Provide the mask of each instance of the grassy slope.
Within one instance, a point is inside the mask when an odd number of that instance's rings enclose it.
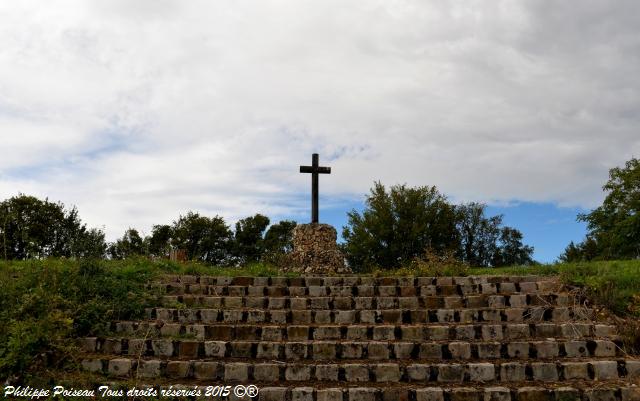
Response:
[[[154,305],[158,297],[146,288],[146,283],[161,274],[170,273],[174,274],[272,276],[281,275],[274,267],[259,264],[238,268],[221,268],[192,263],[179,265],[167,262],[153,262],[143,259],[120,261],[82,262],[59,260],[16,262],[0,262],[0,321],[5,322],[0,327],[0,382],[11,376],[21,376],[30,383],[46,381],[45,365],[50,366],[51,358],[57,361],[63,360],[73,373],[73,358],[76,353],[71,337],[107,334],[109,321],[116,319],[132,319],[142,317],[145,307]],[[448,275],[531,275],[558,275],[568,284],[583,286],[597,303],[604,305],[619,315],[640,317],[640,261],[624,261],[597,262],[488,269],[443,269],[440,273]],[[431,275],[429,271],[404,269],[396,271],[379,271],[372,274],[397,275]]]

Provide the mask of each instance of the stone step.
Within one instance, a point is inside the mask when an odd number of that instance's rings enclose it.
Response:
[[[154,385],[152,379],[146,378],[147,383],[139,384],[137,388],[153,388],[159,391],[180,391],[191,392],[195,390],[200,391],[200,395],[194,395],[196,400],[240,401],[244,400],[265,401],[281,401],[285,400],[300,401],[476,401],[640,401],[640,386],[626,383],[617,383],[613,381],[606,381],[591,388],[580,383],[573,386],[561,386],[543,383],[528,383],[525,387],[508,383],[488,384],[474,383],[472,387],[467,385],[425,386],[407,383],[389,384],[369,383],[365,386],[360,383],[348,385],[333,383],[327,386],[314,386],[310,384],[302,384],[287,386],[275,386],[271,385],[260,387],[255,386],[252,390],[257,389],[258,395],[254,397],[246,395],[249,385],[213,385],[206,384],[198,385],[173,384],[169,385]],[[180,401],[193,398],[164,395],[161,400]],[[218,395],[224,386],[229,395]],[[238,397],[234,393],[236,386],[241,388]]]
[[[360,285],[383,286],[425,286],[432,285],[445,286],[460,285],[465,286],[492,283],[558,283],[557,277],[548,276],[479,276],[457,277],[379,277],[357,276],[341,276],[271,277],[234,277],[182,275],[166,275],[161,278],[160,283],[202,284],[216,286],[271,286],[294,287],[317,286],[355,286]],[[542,284],[545,286],[550,284]]]
[[[264,309],[290,309],[301,310],[305,309],[326,310],[338,309],[343,310],[382,309],[398,308],[409,309],[425,308],[432,309],[442,308],[447,309],[520,307],[535,306],[566,306],[581,305],[583,299],[566,294],[527,294],[505,295],[445,296],[341,296],[286,297],[222,296],[196,295],[187,294],[185,295],[168,295],[161,298],[161,305],[170,307],[183,304],[189,307],[197,307],[239,309],[243,308]]]
[[[603,381],[624,379],[637,380],[640,373],[640,361],[633,359],[620,359],[581,361],[543,362],[510,362],[444,363],[380,362],[356,361],[352,363],[324,363],[241,362],[190,360],[168,360],[118,357],[113,359],[88,357],[80,362],[83,369],[98,373],[106,373],[116,377],[162,377],[170,379],[224,380],[225,383],[246,382],[257,385],[281,382],[333,383],[342,382],[346,384],[361,383],[443,383],[460,384],[515,383],[540,382],[569,384],[596,381],[601,385]]]
[[[292,323],[314,323],[318,324],[337,323],[351,324],[400,323],[444,323],[459,322],[463,323],[482,322],[529,322],[534,323],[546,321],[560,322],[592,320],[595,314],[593,309],[582,307],[554,307],[540,306],[520,308],[511,307],[507,308],[430,309],[414,308],[400,308],[396,307],[387,309],[337,310],[308,310],[282,309],[278,310],[248,309],[161,308],[147,308],[147,318],[171,322],[192,323],[196,322],[211,323],[221,322],[228,323],[273,323],[277,324]]]
[[[160,289],[168,294],[175,295],[187,294],[200,295],[229,296],[324,296],[332,295],[343,296],[432,296],[439,295],[443,296],[475,294],[495,295],[526,294],[547,293],[558,292],[562,289],[562,285],[554,281],[542,281],[540,282],[506,283],[490,283],[459,285],[366,285],[310,286],[222,286],[202,284],[162,283],[152,284],[150,288]]]
[[[117,335],[140,336],[148,338],[188,336],[202,340],[245,340],[280,341],[303,337],[311,339],[363,340],[375,340],[383,331],[388,336],[388,340],[444,341],[455,340],[480,340],[486,337],[491,338],[500,337],[506,340],[524,340],[540,338],[577,339],[601,339],[618,340],[617,331],[615,325],[586,323],[511,323],[443,324],[369,325],[325,324],[326,325],[290,324],[273,325],[269,324],[189,324],[158,322],[121,321],[113,323],[112,328]]]
[[[91,353],[139,355],[168,358],[172,357],[187,358],[239,358],[285,360],[354,360],[461,360],[530,358],[544,360],[550,359],[559,360],[565,358],[607,358],[625,355],[623,350],[610,340],[524,341],[503,342],[469,341],[438,342],[434,341],[394,341],[394,333],[385,331],[374,333],[375,340],[362,341],[310,339],[306,331],[288,330],[290,338],[286,341],[202,341],[187,339],[105,338],[82,338],[79,342],[84,352]],[[334,337],[336,333],[328,332],[321,337]]]

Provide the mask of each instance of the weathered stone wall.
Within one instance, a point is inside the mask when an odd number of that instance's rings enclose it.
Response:
[[[289,256],[289,263],[285,270],[292,271],[315,274],[337,273],[338,274],[352,272],[344,263],[344,257],[336,245],[337,233],[334,227],[326,224],[313,223],[299,225],[294,228],[293,235],[293,251]]]

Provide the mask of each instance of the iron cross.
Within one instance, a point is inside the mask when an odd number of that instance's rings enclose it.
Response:
[[[318,188],[319,184],[318,174],[331,174],[331,167],[323,167],[319,166],[319,156],[316,152],[312,156],[312,166],[300,166],[300,173],[312,173],[312,223],[318,223],[318,215],[319,217],[318,206],[319,202],[318,200],[319,196],[319,192]]]

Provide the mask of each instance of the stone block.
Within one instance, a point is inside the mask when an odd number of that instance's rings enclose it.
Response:
[[[311,365],[306,365],[288,364],[285,369],[285,379],[292,381],[307,381],[311,379]]]
[[[328,324],[332,322],[333,311],[329,310],[319,310],[314,312],[314,322],[317,324]]]
[[[462,387],[458,388],[453,388],[449,390],[449,401],[480,401],[480,394],[482,393],[474,388],[469,388]]]
[[[376,397],[378,390],[374,388],[366,388],[350,388],[347,390],[348,392],[349,401],[376,401]]]
[[[487,306],[491,308],[504,308],[505,306],[505,296],[493,295],[488,297],[487,302]]]
[[[425,332],[426,330],[426,339],[434,341],[449,340],[449,326],[427,326]]]
[[[296,342],[287,342],[285,345],[285,355],[287,359],[296,360],[306,359],[308,355],[308,348],[306,343]]]
[[[598,337],[610,337],[616,335],[616,327],[611,325],[600,324],[596,324],[595,326],[594,324],[594,335]]]
[[[495,380],[495,368],[494,364],[490,363],[469,363],[467,367],[469,373],[469,377],[472,382],[486,382]]]
[[[261,339],[264,341],[283,341],[283,331],[281,327],[275,326],[263,326],[262,328]]]
[[[588,362],[562,362],[562,366],[564,378],[568,380],[573,379],[589,380],[588,366]]]
[[[505,387],[488,387],[484,389],[483,401],[511,401],[511,396],[510,389]]]
[[[504,310],[504,314],[507,322],[522,322],[524,319],[525,308],[509,308]]]
[[[303,310],[307,309],[308,305],[308,299],[306,298],[291,298],[289,299],[290,305],[290,309],[295,310]]]
[[[219,313],[219,311],[215,309],[201,309],[200,313],[201,315],[201,321],[204,323],[209,324],[217,322]]]
[[[395,339],[395,326],[375,326],[373,329],[373,339],[380,341],[389,341]]]
[[[507,353],[510,358],[523,358],[525,359],[529,357],[529,349],[530,347],[528,342],[511,342],[507,344]]]
[[[616,356],[616,346],[613,342],[606,340],[595,340],[595,348],[593,354],[596,357],[612,357]]]
[[[448,350],[451,355],[452,359],[471,359],[471,344],[467,342],[450,342],[448,345]]]
[[[288,326],[286,330],[287,330],[287,339],[291,341],[305,341],[309,339],[309,326]]]
[[[554,390],[555,400],[558,401],[580,401],[581,399],[580,391],[578,389],[570,387],[559,387]]]
[[[341,338],[340,326],[318,326],[313,331],[313,338],[316,340],[337,340]]]
[[[365,324],[375,324],[377,319],[376,318],[376,311],[372,310],[362,310],[358,312],[359,318],[359,322]]]
[[[507,340],[519,340],[528,339],[530,336],[530,329],[529,325],[525,324],[507,324],[504,328],[504,334]]]
[[[205,356],[210,357],[216,357],[221,358],[225,357],[227,345],[226,341],[204,341],[204,350]]]
[[[356,321],[356,312],[352,310],[350,311],[337,311],[335,315],[335,323],[338,324],[342,324],[351,325],[355,323]]]
[[[587,345],[585,341],[567,341],[564,345],[565,350],[567,357],[571,358],[584,357],[589,356]]]
[[[217,374],[219,363],[215,362],[195,361],[193,365],[194,371],[194,378],[201,380],[211,380],[218,379],[218,374]],[[152,377],[157,377],[156,375]]]
[[[521,387],[516,390],[516,397],[517,401],[551,401],[553,394],[551,391],[544,388],[536,387]]]
[[[406,369],[408,378],[411,381],[423,382],[429,378],[431,369],[430,370],[430,365],[424,364],[409,364]]]
[[[481,312],[483,321],[488,322],[500,322],[502,319],[502,314],[500,309],[488,309],[486,310],[482,310]]]
[[[375,382],[399,382],[401,375],[400,368],[398,364],[390,363],[382,363],[375,365],[373,369],[375,377]]]
[[[288,312],[284,310],[273,310],[269,312],[269,320],[271,323],[278,324],[283,324],[287,323],[287,316]]]
[[[415,390],[415,397],[416,401],[444,401],[444,392],[442,388],[436,387],[428,387],[426,388],[419,388]]]
[[[458,340],[471,340],[475,339],[475,329],[473,325],[460,325],[455,327],[455,338]]]
[[[101,345],[101,351],[106,354],[121,354],[122,352],[122,340],[120,339],[110,339],[108,338],[104,340],[104,341]]]
[[[584,390],[584,397],[585,401],[616,401],[616,390],[612,388],[593,388]]]
[[[322,286],[309,286],[308,288],[308,292],[310,297],[324,297],[328,295],[327,288],[328,287]]]
[[[390,355],[389,348],[389,343],[385,342],[369,342],[367,347],[368,351],[368,358],[375,360],[384,360],[389,359]]]
[[[503,333],[501,325],[494,325],[486,324],[482,326],[481,332],[483,340],[488,341],[494,341],[503,339]]]
[[[436,312],[437,321],[443,323],[447,323],[454,322],[455,320],[455,310],[449,309],[438,309]]]
[[[616,361],[593,361],[589,363],[592,366],[594,374],[594,379],[599,380],[618,379],[618,365]]]
[[[189,377],[190,373],[191,364],[187,361],[168,361],[166,368],[166,377],[173,379],[183,379]]]
[[[358,342],[346,342],[342,343],[341,350],[341,359],[358,359],[362,358],[363,354],[363,349],[366,343]]]
[[[312,343],[312,352],[314,360],[332,360],[336,358],[337,354],[337,343],[333,342],[320,341],[316,341]]]
[[[268,382],[275,382],[279,380],[280,376],[280,364],[263,363],[265,364],[258,364],[254,365],[253,379],[257,381]]]
[[[260,342],[257,346],[256,353],[256,357],[260,359],[279,359],[282,354],[283,345],[278,343],[272,342]]]
[[[633,378],[637,378],[640,377],[640,361],[636,360],[626,360],[625,363],[626,370],[627,374],[627,377]]]
[[[398,298],[398,305],[400,309],[416,309],[420,307],[420,305],[419,301],[417,297],[400,297],[402,298]]]
[[[198,358],[199,344],[201,344],[197,341],[186,341],[184,340],[179,342],[178,352],[180,357],[185,358]]]
[[[624,387],[626,388],[621,388],[621,401],[640,401],[640,387]]]
[[[503,382],[521,382],[526,380],[526,365],[521,363],[510,362],[508,363],[502,363],[500,366],[500,377]]]
[[[367,326],[348,326],[347,329],[346,335],[346,339],[351,340],[365,340],[368,338],[367,335]]]
[[[179,335],[181,330],[182,325],[178,323],[175,324],[167,323],[160,328],[160,333],[162,336],[169,337],[174,337]],[[216,317],[217,315],[217,310],[216,312]]]
[[[538,342],[533,342],[532,344],[536,352],[537,358],[544,359],[556,358],[559,354],[559,347],[557,342],[553,341],[540,341]]]
[[[339,388],[325,388],[321,389],[316,389],[316,401],[343,401],[343,390]]]
[[[339,366],[334,364],[327,364],[323,365],[316,365],[315,370],[315,374],[316,380],[321,381],[338,381],[339,377]]]
[[[312,323],[312,312],[307,310],[292,310],[291,313],[291,323],[294,324],[299,325],[304,324],[308,324]]]
[[[531,367],[533,374],[534,380],[543,381],[547,382],[556,381],[559,379],[558,375],[558,371],[555,363],[549,363],[535,362],[531,363]]]
[[[449,309],[464,308],[464,304],[463,299],[459,296],[452,296],[448,297],[444,297],[444,308]]]
[[[346,364],[344,366],[345,378],[347,382],[369,382],[369,370],[366,365],[358,364]]]
[[[393,348],[396,359],[411,359],[411,357],[415,347],[415,344],[411,342],[397,342],[393,344]]]
[[[174,352],[174,348],[172,340],[160,339],[152,340],[152,347],[154,355],[164,357],[168,357],[172,356]]]
[[[440,360],[443,358],[442,352],[442,345],[435,343],[422,343],[419,347],[419,355],[421,359]]]
[[[478,354],[479,358],[486,359],[499,359],[501,356],[501,343],[477,343]]]
[[[437,381],[440,382],[462,382],[464,378],[464,366],[459,364],[440,364],[436,366],[438,370]]]
[[[294,387],[291,391],[291,401],[314,401],[314,389],[311,387]]]
[[[249,364],[245,363],[235,362],[227,362],[224,366],[224,381],[245,381],[249,380]]]

